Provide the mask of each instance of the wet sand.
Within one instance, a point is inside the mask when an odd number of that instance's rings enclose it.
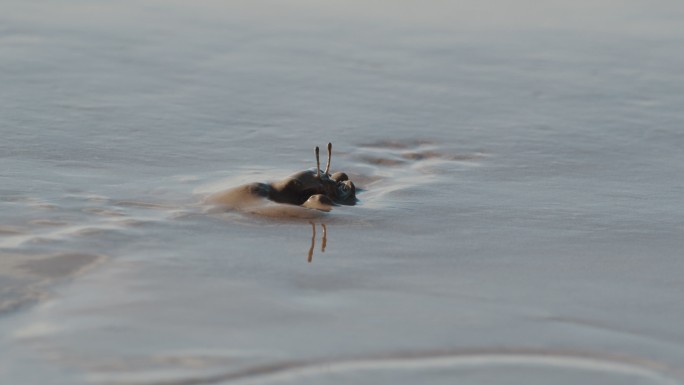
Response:
[[[684,220],[683,94],[682,6],[676,2],[509,3],[346,3],[205,2],[194,4],[156,1],[78,4],[59,0],[37,3],[9,0],[0,4],[0,134],[0,382],[67,384],[414,384],[484,384],[519,383],[682,384],[684,362],[682,224]],[[357,206],[335,206],[329,213],[279,204],[239,207],[211,204],[206,198],[246,183],[275,181],[312,167],[312,147],[330,141],[335,145],[332,170],[346,172],[359,189]]]
[[[105,256],[80,253],[49,255],[24,255],[3,253],[0,262],[0,272],[3,283],[0,287],[0,315],[43,300],[49,297],[49,288],[55,283],[74,278],[106,260]]]

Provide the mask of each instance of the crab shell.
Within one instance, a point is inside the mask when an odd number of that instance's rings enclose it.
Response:
[[[318,173],[314,170],[307,170],[293,175],[282,181],[272,183],[268,192],[268,198],[276,202],[303,205],[314,208],[319,204],[324,205],[340,204],[353,205],[356,201],[355,194],[356,190],[354,185],[345,173],[339,172],[332,175],[327,175],[322,172]]]

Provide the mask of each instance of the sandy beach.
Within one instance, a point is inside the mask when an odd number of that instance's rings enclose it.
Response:
[[[474,2],[281,2],[155,1],[87,2],[6,0],[0,8],[0,383],[68,385],[332,384],[684,384],[683,274],[684,96],[683,5],[678,2]],[[329,212],[264,200],[255,205],[228,191],[248,183],[273,183],[315,166],[313,147],[333,142],[332,172],[345,172],[356,187],[357,204],[333,206]]]

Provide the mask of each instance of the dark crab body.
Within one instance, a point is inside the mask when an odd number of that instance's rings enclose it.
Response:
[[[316,163],[317,167],[312,170],[308,170],[297,173],[281,181],[270,183],[253,183],[242,186],[223,194],[216,196],[211,200],[222,203],[228,203],[238,207],[250,197],[262,197],[278,203],[297,205],[325,211],[329,211],[333,205],[354,205],[356,201],[356,190],[354,184],[344,172],[329,173],[332,150],[332,145],[328,142],[328,160],[325,170],[320,169],[319,147],[315,147]]]

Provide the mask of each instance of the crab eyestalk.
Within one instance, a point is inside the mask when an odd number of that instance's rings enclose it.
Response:
[[[326,168],[324,173],[327,177],[329,175],[329,171],[331,162],[332,148],[332,144],[329,142],[327,146],[328,154],[327,163]]]
[[[319,148],[317,145],[315,148],[315,154],[317,166],[316,167],[316,172],[317,178],[321,179],[320,178],[320,165],[319,152]]]

